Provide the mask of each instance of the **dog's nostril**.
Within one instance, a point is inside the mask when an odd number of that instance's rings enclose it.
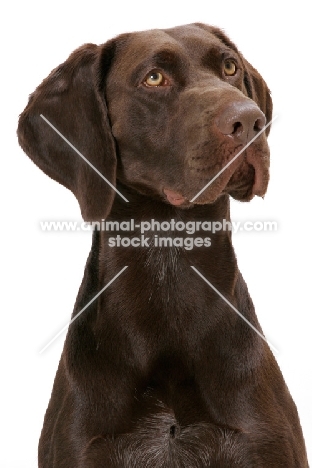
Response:
[[[235,122],[233,125],[233,130],[231,134],[233,135],[239,133],[243,130],[243,126],[241,122]]]
[[[255,122],[254,127],[254,131],[257,132],[261,131],[264,128],[265,124],[265,119],[263,118],[258,118]]]

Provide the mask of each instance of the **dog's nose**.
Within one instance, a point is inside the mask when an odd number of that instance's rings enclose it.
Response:
[[[216,125],[222,134],[233,137],[235,140],[246,144],[265,126],[266,120],[265,116],[255,103],[247,101],[245,102],[233,102],[228,105],[216,119]]]

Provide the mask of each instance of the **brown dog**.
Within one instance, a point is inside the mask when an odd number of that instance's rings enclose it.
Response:
[[[246,285],[238,269],[229,230],[206,234],[205,222],[229,222],[229,195],[243,202],[265,194],[269,177],[269,151],[264,130],[271,118],[272,106],[267,86],[256,70],[245,60],[231,41],[218,29],[200,24],[194,24],[166,30],[158,30],[122,35],[101,46],[89,44],[78,49],[43,82],[33,94],[20,118],[18,133],[21,147],[45,173],[71,190],[78,199],[84,219],[114,221],[117,232],[94,232],[92,247],[73,315],[79,315],[69,328],[39,444],[39,467],[44,468],[152,468],[255,467],[307,468],[308,464],[297,411],[267,343],[263,338]],[[81,310],[126,266],[125,270],[80,314]],[[166,243],[161,243],[157,225],[166,229]],[[197,226],[196,232],[181,230],[183,226]],[[258,135],[257,139],[235,158],[250,140]],[[125,232],[120,223],[130,227],[132,220],[134,229]],[[107,181],[118,187],[117,195]],[[138,232],[143,222],[147,232]]]

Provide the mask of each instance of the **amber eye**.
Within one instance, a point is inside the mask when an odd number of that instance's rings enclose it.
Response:
[[[225,60],[223,68],[226,76],[233,76],[235,75],[237,71],[237,67],[235,62],[233,60],[229,59],[228,59],[226,60]]]
[[[157,71],[153,71],[149,72],[144,81],[144,83],[146,86],[153,87],[162,86],[167,84],[163,74]]]

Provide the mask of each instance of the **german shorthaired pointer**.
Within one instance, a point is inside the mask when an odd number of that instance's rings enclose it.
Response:
[[[270,94],[264,81],[221,30],[202,24],[193,24],[170,29],[124,34],[100,46],[87,44],[74,51],[66,61],[52,72],[33,93],[19,121],[18,136],[22,148],[45,173],[72,191],[78,200],[84,220],[111,223],[115,231],[94,229],[92,246],[73,314],[78,316],[69,327],[39,445],[39,468],[253,468],[307,468],[308,464],[302,433],[296,409],[277,364],[263,336],[245,283],[238,269],[229,229],[206,233],[207,223],[230,222],[229,196],[242,202],[265,194],[269,178],[269,153],[267,137],[272,110]],[[79,313],[126,265],[127,267],[83,312]],[[166,244],[162,242],[157,226],[166,229]],[[83,160],[69,142],[88,160]],[[146,229],[142,235],[142,222]]]

